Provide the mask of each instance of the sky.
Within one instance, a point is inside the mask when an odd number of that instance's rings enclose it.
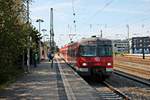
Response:
[[[127,25],[129,25],[130,38],[136,36],[150,36],[150,0],[31,0],[33,1],[30,5],[30,18],[33,25],[38,29],[39,29],[39,24],[35,21],[40,18],[44,20],[44,21],[41,25],[41,30],[44,29],[48,30],[44,32],[41,31],[42,36],[46,34],[49,35],[50,28],[50,8],[54,8],[54,28],[55,40],[58,46],[60,47],[70,42],[70,39],[74,40],[72,41],[77,41],[82,38],[86,38],[91,36],[93,35],[100,36],[101,29],[104,38],[113,39],[125,39],[128,37],[127,32]],[[48,40],[48,36],[44,36],[43,40]],[[76,28],[74,27],[75,25],[73,22],[74,20],[76,21]],[[75,16],[73,16],[73,13],[75,13]]]

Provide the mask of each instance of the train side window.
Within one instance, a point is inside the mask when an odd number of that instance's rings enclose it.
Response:
[[[76,53],[76,56],[79,57],[80,55],[80,47],[79,47]]]
[[[73,57],[73,49],[71,49],[71,57]]]

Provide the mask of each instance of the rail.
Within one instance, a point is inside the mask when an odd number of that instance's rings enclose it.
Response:
[[[112,86],[108,83],[105,81],[103,82],[104,84],[105,85],[111,90],[122,97],[126,100],[130,100],[130,98],[120,91]]]

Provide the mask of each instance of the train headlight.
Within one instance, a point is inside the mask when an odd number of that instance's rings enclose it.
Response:
[[[107,63],[107,66],[111,66],[112,64],[111,63]]]
[[[87,63],[82,63],[82,66],[87,66]]]

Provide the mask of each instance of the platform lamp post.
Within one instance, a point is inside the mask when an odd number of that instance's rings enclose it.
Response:
[[[41,31],[41,22],[44,22],[44,20],[40,19],[38,19],[35,21],[39,23],[39,34]]]
[[[48,30],[45,29],[40,30],[43,32],[43,36],[44,40],[43,40],[45,43],[45,38],[46,34],[44,33]]]
[[[48,30],[45,29],[40,30],[43,32],[43,36],[42,34],[43,40],[43,47],[42,54],[44,57],[45,60],[46,58],[47,52],[47,48],[45,38],[46,38],[45,35],[46,37],[45,32]]]
[[[38,19],[35,21],[39,23],[39,32],[41,35],[41,22],[44,22],[44,20],[40,19]],[[40,50],[41,46],[41,40],[39,40],[39,63],[41,59],[41,48]]]

